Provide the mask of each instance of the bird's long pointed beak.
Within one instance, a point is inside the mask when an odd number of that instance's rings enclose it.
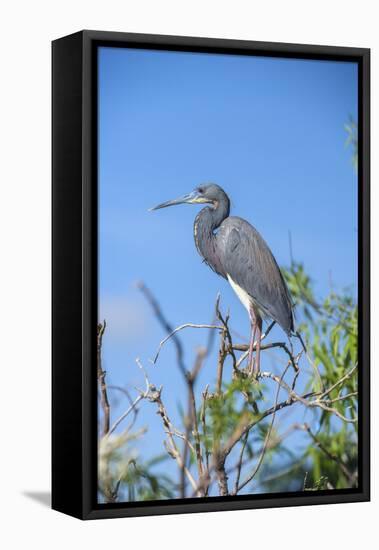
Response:
[[[196,193],[192,192],[176,199],[171,200],[167,201],[149,209],[149,211],[152,211],[172,206],[181,204],[192,203],[195,201],[196,197]]]

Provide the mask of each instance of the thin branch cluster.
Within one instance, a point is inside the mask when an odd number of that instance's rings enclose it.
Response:
[[[138,389],[134,398],[123,388],[106,386],[106,373],[102,367],[101,356],[102,340],[106,326],[105,322],[98,325],[98,380],[101,424],[99,430],[99,452],[100,456],[99,489],[106,502],[117,502],[121,480],[125,478],[125,469],[133,468],[133,458],[125,463],[124,470],[115,475],[110,470],[109,449],[128,441],[141,403],[148,402],[155,407],[165,435],[164,449],[168,456],[176,462],[178,470],[177,497],[206,497],[216,493],[222,496],[239,494],[242,490],[253,487],[253,483],[265,460],[265,456],[291,432],[299,430],[306,434],[317,448],[339,468],[350,484],[354,485],[356,474],[344,460],[324,445],[318,434],[313,432],[307,423],[295,423],[282,435],[278,434],[274,427],[277,414],[284,409],[297,406],[312,410],[318,410],[347,424],[355,424],[358,418],[345,416],[337,407],[338,402],[354,397],[357,392],[341,393],[336,397],[330,397],[356,372],[357,364],[329,387],[323,387],[317,367],[303,348],[296,354],[291,344],[281,341],[266,341],[275,323],[270,324],[259,342],[262,355],[276,349],[283,353],[280,374],[265,370],[252,377],[247,367],[248,344],[233,342],[229,314],[223,316],[220,306],[220,297],[216,300],[214,320],[211,324],[187,323],[175,328],[167,320],[157,301],[146,286],[140,282],[139,288],[151,306],[157,319],[167,335],[159,344],[152,362],[158,368],[162,349],[170,342],[175,346],[176,362],[186,388],[187,402],[182,429],[178,429],[173,423],[164,401],[164,388],[154,386],[150,381],[147,371],[138,358],[136,363],[144,379],[144,389]],[[180,333],[188,328],[208,331],[207,345],[198,349],[192,367],[188,368],[185,362]],[[215,411],[230,399],[230,383],[234,384],[238,398],[243,403],[240,414],[231,427],[225,427]],[[200,373],[212,350],[216,336],[218,339],[217,363],[214,368],[214,382],[208,384],[200,391],[196,391]],[[298,387],[300,360],[303,356],[317,373],[313,387],[300,391]],[[111,423],[111,413],[108,393],[110,389],[125,393],[128,405],[123,413]],[[259,400],[260,384],[273,384],[272,400],[262,411],[261,407],[266,401]],[[260,445],[251,452],[250,439],[257,429],[265,429]],[[232,376],[225,381],[226,365],[231,365]],[[128,417],[133,420],[121,433],[120,428]]]

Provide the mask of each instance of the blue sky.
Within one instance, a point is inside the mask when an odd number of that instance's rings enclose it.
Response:
[[[250,330],[246,312],[228,285],[201,262],[193,243],[193,221],[199,207],[185,205],[151,213],[149,207],[188,192],[201,183],[212,181],[222,186],[231,197],[233,214],[244,217],[261,232],[281,266],[289,264],[289,231],[291,235],[295,260],[302,261],[314,281],[317,294],[322,297],[329,291],[331,279],[336,289],[357,287],[357,178],[353,169],[344,126],[351,116],[357,120],[357,67],[354,63],[143,50],[101,47],[99,53],[99,316],[107,319],[108,327],[104,343],[103,358],[110,382],[131,388],[143,383],[135,363],[137,355],[147,366],[164,334],[136,286],[136,281],[143,280],[156,296],[170,322],[176,326],[186,322],[205,323],[210,322],[217,292],[221,292],[223,308],[230,307],[233,329],[247,337]],[[172,345],[163,350],[159,367],[148,367],[153,381],[164,386],[164,398],[175,420],[177,403],[184,401],[184,387],[175,367]],[[162,451],[163,432],[151,405],[147,404],[141,412],[141,424],[150,424],[150,430],[140,448],[144,454],[156,454]],[[196,346],[205,342],[206,334],[190,330],[182,334],[190,367]],[[215,379],[211,358],[204,369],[201,382]]]

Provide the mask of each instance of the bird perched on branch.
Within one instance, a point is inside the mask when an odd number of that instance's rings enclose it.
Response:
[[[271,319],[278,323],[289,337],[294,332],[293,306],[287,286],[277,263],[270,249],[258,231],[244,219],[230,215],[230,199],[221,187],[216,184],[204,184],[185,196],[159,204],[150,211],[181,204],[205,204],[209,205],[201,210],[194,220],[194,238],[197,250],[212,270],[227,280],[248,312],[251,325],[251,335],[248,360],[248,369],[251,374],[258,374],[260,367],[260,343],[262,332],[262,319]],[[254,358],[253,354],[255,342],[256,353]]]

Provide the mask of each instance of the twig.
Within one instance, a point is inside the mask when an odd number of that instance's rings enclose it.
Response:
[[[102,341],[103,335],[105,331],[106,325],[105,319],[102,324],[100,322],[97,326],[97,373],[98,383],[100,387],[100,393],[101,397],[100,399],[101,405],[103,412],[103,423],[102,434],[105,435],[109,431],[110,419],[110,406],[107,393],[107,388],[105,380],[106,372],[102,368]]]
[[[353,474],[352,474],[344,463],[342,459],[338,457],[327,449],[316,435],[312,431],[310,427],[307,423],[304,423],[303,428],[309,434],[313,441],[328,458],[337,464],[346,478],[348,482],[352,482],[354,478]]]
[[[200,324],[186,323],[176,328],[166,337],[161,341],[158,347],[155,357],[151,360],[153,364],[156,364],[161,350],[164,345],[170,338],[174,337],[180,331],[187,328],[206,329],[210,329],[223,330],[223,327],[216,325]]]
[[[336,398],[332,399],[319,399],[319,401],[323,403],[330,404],[336,402],[342,401],[351,397],[357,396],[359,392],[355,391],[344,395],[342,395]]]
[[[278,402],[281,386],[279,383],[278,386],[273,407],[274,411],[272,415],[270,424],[266,434],[265,440],[259,457],[256,465],[252,473],[239,485],[237,484],[234,494],[238,494],[239,491],[243,489],[246,485],[252,481],[258,472],[262,464],[268,445],[274,423],[276,415],[276,407]],[[289,367],[289,363],[284,370],[280,378],[282,381]],[[249,430],[245,433],[248,434]]]
[[[324,391],[319,395],[319,399],[321,399],[332,392],[332,391],[346,380],[349,379],[358,367],[357,363],[352,369],[333,385]]]
[[[267,450],[271,450],[277,446],[295,430],[302,429],[297,422],[295,423],[287,429],[284,433],[279,436],[275,437],[274,442],[271,438],[267,446]],[[229,474],[238,470],[240,461],[238,460],[233,466],[226,470],[228,474]],[[242,461],[242,467],[247,465],[251,460],[251,458],[247,458]]]
[[[216,390],[217,395],[221,396],[222,390],[222,383],[224,363],[227,356],[227,353],[225,343],[224,332],[221,333],[220,340],[220,345],[218,354],[217,367]]]
[[[184,376],[187,370],[184,362],[184,355],[183,348],[182,344],[180,340],[176,335],[176,331],[174,331],[171,325],[166,318],[163,313],[157,301],[147,286],[140,280],[137,284],[138,289],[141,291],[151,306],[158,320],[163,327],[166,332],[170,334],[173,338],[174,344],[176,349],[177,363],[180,370]],[[157,361],[155,359],[154,363]]]
[[[138,366],[143,373],[145,380],[145,391],[140,391],[139,395],[135,399],[130,405],[126,411],[115,421],[111,427],[105,434],[106,437],[109,437],[116,429],[127,416],[133,411],[134,411],[139,402],[143,399],[147,398],[149,394],[150,388],[149,380],[145,371],[139,359],[137,357],[136,362]]]
[[[330,407],[326,405],[321,401],[319,395],[314,401],[309,401],[300,396],[290,388],[287,383],[277,377],[277,376],[270,372],[260,372],[257,377],[267,378],[271,378],[285,389],[289,394],[292,399],[300,402],[307,407],[318,407],[334,414],[344,421],[348,423],[357,423],[357,418],[350,419],[341,414],[337,409]],[[326,393],[328,393],[332,390],[330,388]],[[324,393],[320,395],[325,395],[325,392]]]
[[[182,457],[176,444],[174,438],[175,429],[173,427],[161,398],[162,386],[159,390],[153,386],[150,386],[150,391],[148,397],[149,401],[156,403],[158,408],[158,413],[161,417],[169,442],[170,447],[166,447],[167,451],[176,461],[180,469],[184,469],[185,474],[193,489],[197,494],[197,496],[202,496],[197,487],[197,484],[188,468],[183,463]]]
[[[323,402],[316,399],[316,400],[309,402],[308,402],[307,406],[310,407],[318,407],[328,412],[332,413],[338,417],[342,420],[347,423],[357,423],[358,419],[355,417],[351,419],[345,416],[336,409],[332,407],[326,406]]]
[[[191,425],[193,428],[193,435],[195,443],[195,454],[197,462],[198,474],[200,479],[204,475],[200,436],[199,434],[197,417],[196,402],[194,388],[195,381],[197,377],[206,354],[206,350],[199,350],[192,372],[187,375],[187,380],[189,396],[188,398],[189,402]]]
[[[180,492],[181,498],[185,498],[186,488],[186,482],[185,467],[187,466],[188,456],[188,452],[190,445],[190,436],[191,430],[195,441],[195,447],[194,454],[196,457],[199,477],[203,475],[203,469],[201,447],[200,437],[197,424],[197,418],[194,388],[197,377],[202,367],[205,358],[207,354],[207,349],[200,348],[197,353],[194,366],[191,372],[186,372],[185,380],[187,385],[188,393],[188,409],[187,416],[184,421],[186,430],[185,433],[182,464],[180,475]],[[193,449],[192,444],[190,449]]]
[[[208,472],[209,470],[209,453],[207,441],[207,436],[206,415],[206,403],[208,395],[209,385],[207,385],[202,395],[203,401],[202,399],[201,418],[202,426],[204,439],[205,441],[204,445],[205,447],[205,458],[206,468]]]
[[[119,391],[125,395],[129,403],[129,405],[133,405],[133,400],[129,392],[124,388],[120,386],[112,385],[108,385],[108,390],[115,390]],[[133,408],[133,414],[134,414],[133,418],[128,427],[127,427],[125,431],[130,431],[134,425],[136,421],[138,414],[138,409],[135,405]]]
[[[321,392],[322,391],[326,390],[325,389],[324,383],[318,367],[315,362],[314,362],[310,356],[310,355],[306,350],[306,356],[312,368],[316,374],[316,376],[317,376]]]
[[[116,429],[119,425],[135,408],[140,401],[146,397],[146,395],[144,394],[140,394],[133,402],[125,412],[116,420],[112,426],[104,436],[105,437],[109,437]]]
[[[306,459],[304,457],[297,462],[298,463],[293,464],[289,467],[282,470],[271,475],[260,481],[261,486],[262,485],[283,477],[289,474],[294,471],[295,471],[303,465]]]
[[[224,353],[228,353],[231,355],[233,362],[233,369],[236,369],[237,360],[233,349],[233,345],[231,336],[230,331],[228,325],[229,318],[229,314],[226,315],[225,320],[223,317],[219,307],[220,299],[220,295],[218,295],[216,301],[216,316],[222,324],[224,330],[222,335],[224,340],[223,345],[222,343],[224,349]],[[225,337],[228,343],[228,346],[226,346],[225,341]]]
[[[237,494],[238,490],[241,473],[243,462],[243,457],[244,453],[247,443],[250,431],[247,431],[244,436],[240,452],[239,459],[237,463],[237,470],[235,482],[234,487],[233,494]]]
[[[249,429],[244,436],[242,445],[241,447],[239,459],[236,467],[237,469],[236,477],[234,487],[233,494],[237,494],[238,490],[241,473],[242,468],[243,464],[243,457],[244,453],[247,443],[250,431]],[[275,324],[274,320],[268,327],[265,333],[261,334],[261,342],[266,338]],[[256,413],[259,414],[259,410],[257,405],[255,401],[252,403]],[[240,358],[237,368],[242,363]],[[248,394],[246,398],[248,402],[250,402]],[[255,349],[256,343],[255,341],[254,344],[253,349]],[[248,356],[248,351],[244,355]]]

